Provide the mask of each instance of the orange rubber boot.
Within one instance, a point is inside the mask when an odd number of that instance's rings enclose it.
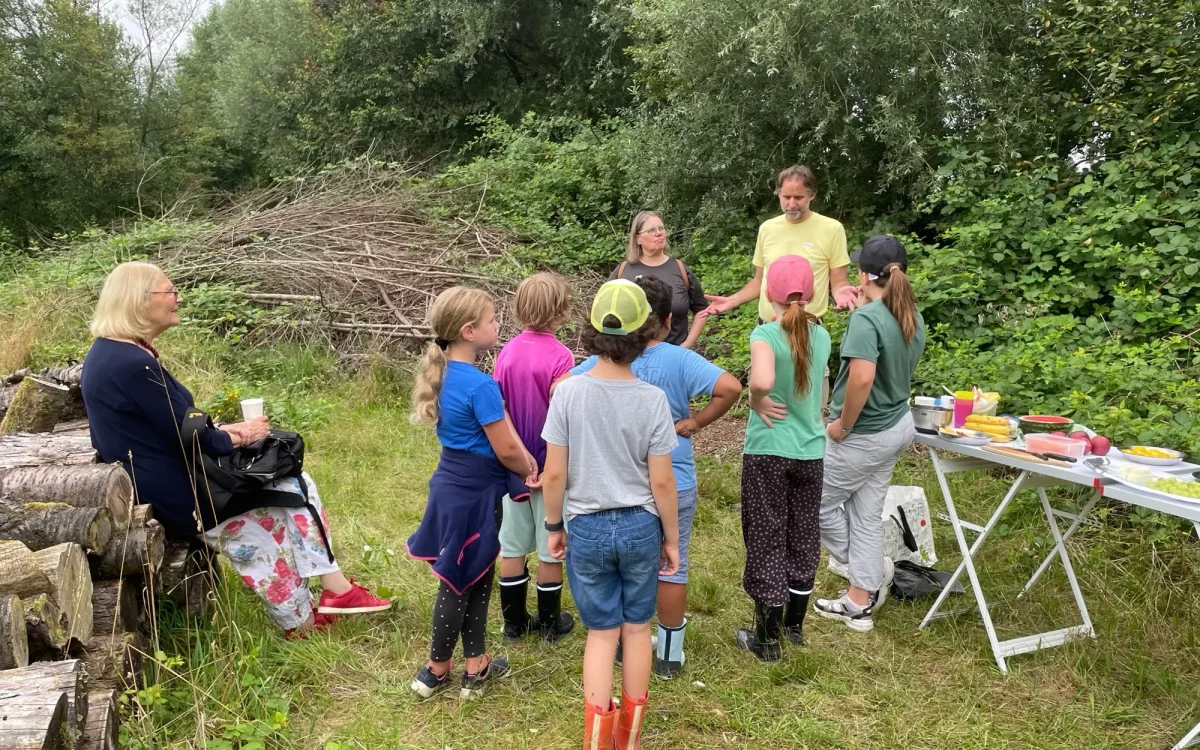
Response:
[[[648,694],[639,699],[633,699],[623,692],[623,697],[614,737],[614,744],[615,750],[639,750],[646,705]]]
[[[610,702],[609,709],[605,711],[598,708],[585,698],[585,722],[583,744],[583,750],[612,750],[614,731],[617,718],[617,712]]]

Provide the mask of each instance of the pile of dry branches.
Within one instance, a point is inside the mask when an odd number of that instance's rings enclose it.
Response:
[[[519,239],[510,233],[477,223],[479,209],[472,219],[436,217],[438,205],[454,204],[453,196],[415,184],[405,172],[351,170],[293,181],[245,197],[216,216],[214,228],[164,253],[164,268],[181,286],[206,281],[245,286],[247,298],[257,303],[292,305],[287,328],[306,334],[314,333],[338,340],[354,338],[358,343],[387,341],[415,345],[430,339],[425,314],[439,292],[458,284],[487,289],[494,297],[503,328],[502,340],[515,333],[516,320],[510,312],[513,292],[523,270],[508,248]],[[577,300],[589,299],[597,284],[591,280],[577,283]]]

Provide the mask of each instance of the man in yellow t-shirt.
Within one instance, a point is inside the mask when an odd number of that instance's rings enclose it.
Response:
[[[850,263],[845,232],[840,222],[812,211],[810,205],[817,192],[816,177],[807,166],[792,166],[780,172],[777,178],[777,192],[783,214],[766,221],[760,226],[753,262],[756,269],[754,277],[739,291],[728,297],[705,295],[712,304],[704,312],[711,314],[727,312],[757,298],[759,317],[768,322],[773,316],[773,309],[766,297],[765,272],[774,261],[787,255],[797,255],[806,259],[812,267],[816,292],[805,310],[820,320],[828,310],[830,295],[839,309],[854,309],[859,303],[859,289],[850,284],[847,270]]]

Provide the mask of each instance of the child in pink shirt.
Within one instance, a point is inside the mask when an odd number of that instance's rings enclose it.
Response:
[[[549,273],[538,273],[526,279],[517,287],[514,311],[524,330],[505,345],[497,356],[493,377],[499,384],[516,432],[537,464],[539,475],[544,466],[547,445],[541,436],[549,406],[551,385],[574,366],[574,358],[570,350],[557,340],[554,332],[569,318],[571,289],[564,277]],[[570,614],[561,612],[563,581],[562,563],[551,556],[547,547],[548,533],[544,527],[545,512],[541,487],[531,486],[528,500],[515,501],[506,495],[503,501],[503,518],[500,532],[501,562],[500,592],[506,643],[519,642],[526,634],[535,633],[547,641],[556,641],[571,631],[576,623]],[[537,616],[529,616],[526,605],[529,575],[526,565],[527,556],[536,551],[538,558],[537,581]]]

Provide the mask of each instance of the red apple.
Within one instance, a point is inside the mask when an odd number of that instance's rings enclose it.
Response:
[[[1068,436],[1069,438],[1083,442],[1085,446],[1085,452],[1091,452],[1091,440],[1088,434],[1084,431],[1080,430],[1072,431]]]
[[[1091,439],[1091,448],[1093,453],[1098,456],[1104,456],[1110,451],[1111,445],[1111,441],[1105,437],[1098,435]]]

